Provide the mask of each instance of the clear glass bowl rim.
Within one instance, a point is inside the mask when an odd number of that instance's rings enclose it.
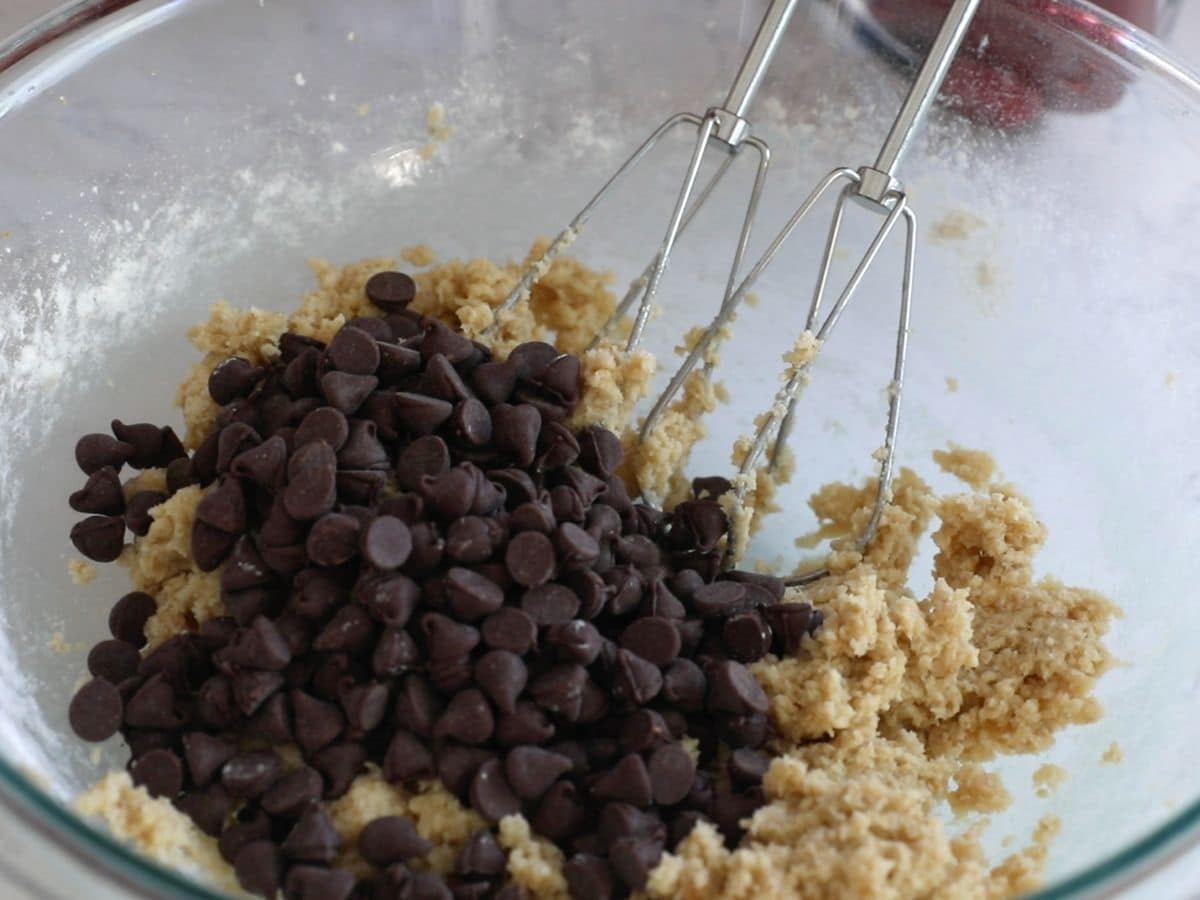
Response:
[[[142,897],[173,897],[224,900],[228,895],[208,888],[180,873],[159,865],[92,825],[38,787],[28,776],[0,756],[0,805],[13,817],[101,877]],[[1118,852],[1096,862],[1079,872],[1030,896],[1027,900],[1060,900],[1111,897],[1145,879],[1200,846],[1200,797],[1169,820]],[[1116,39],[1103,51],[1139,71],[1152,73],[1188,97],[1200,108],[1200,75],[1174,56],[1156,38],[1085,0],[1048,0],[1066,13],[1086,14]],[[159,6],[175,0],[72,0],[0,42],[0,77],[29,56],[42,52],[82,30],[135,5]],[[865,19],[870,19],[859,0],[847,0],[842,4]]]

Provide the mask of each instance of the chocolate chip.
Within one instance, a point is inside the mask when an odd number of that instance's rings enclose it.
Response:
[[[517,374],[516,366],[509,361],[502,362],[486,362],[476,367],[470,374],[471,385],[480,400],[492,407],[505,403],[511,396],[516,386]]]
[[[376,373],[382,386],[395,386],[412,374],[420,370],[421,358],[419,351],[384,340],[377,339],[377,344],[380,355],[380,363]],[[387,403],[390,407],[390,396]]]
[[[554,539],[562,560],[567,564],[576,564],[589,565],[597,560],[600,554],[600,546],[595,538],[578,525],[571,522],[566,522],[558,526]]]
[[[405,731],[396,731],[389,744],[383,760],[382,768],[384,776],[389,782],[398,782],[420,777],[426,777],[433,772],[433,759],[426,745],[415,736]]]
[[[274,671],[282,671],[291,660],[291,650],[286,639],[272,620],[260,615],[254,619],[250,626],[237,631],[227,646],[214,654],[214,660],[244,667]]]
[[[788,602],[768,607],[762,611],[772,630],[776,652],[785,655],[795,654],[802,645],[803,639],[815,630],[812,623],[814,610],[809,604]]]
[[[283,675],[277,672],[265,672],[253,670],[244,670],[233,675],[233,691],[234,701],[244,715],[253,715],[272,694],[283,686]]]
[[[340,700],[346,719],[348,729],[352,738],[364,735],[378,727],[382,722],[388,708],[390,697],[386,686],[377,682],[355,685],[342,693]]]
[[[697,500],[680,503],[676,508],[674,516],[673,536],[677,535],[685,547],[703,553],[716,550],[729,529],[728,516],[722,507],[713,500]]]
[[[91,742],[101,742],[116,734],[122,723],[123,705],[121,695],[113,684],[101,678],[95,678],[82,686],[74,695],[68,708],[68,719],[75,734],[83,740]]]
[[[410,819],[399,816],[383,816],[370,821],[359,834],[358,851],[367,862],[380,867],[427,855],[434,845],[420,836]]]
[[[84,474],[89,475],[107,466],[119,472],[123,465],[133,457],[135,449],[132,445],[102,433],[95,433],[82,436],[75,445],[75,460]]]
[[[446,616],[436,613],[429,613],[422,617],[421,626],[425,634],[428,651],[431,657],[445,659],[456,659],[470,652],[480,642],[480,632],[472,627],[455,621]]]
[[[313,805],[306,810],[292,828],[280,846],[284,855],[291,860],[318,863],[331,863],[341,848],[341,839],[327,813],[318,805]]]
[[[233,801],[221,785],[215,784],[200,791],[195,791],[185,794],[174,801],[174,805],[191,819],[201,831],[210,836],[215,837],[219,834],[233,806]]]
[[[376,423],[367,419],[354,419],[350,424],[349,436],[337,456],[339,468],[344,470],[367,471],[383,471],[390,468],[390,460],[387,450],[378,437],[378,429]]]
[[[580,603],[578,596],[568,588],[556,583],[542,585],[526,591],[521,598],[521,609],[539,626],[550,626],[564,624],[572,620],[579,611]]]
[[[750,663],[758,661],[770,651],[772,640],[772,629],[758,612],[748,612],[730,616],[725,622],[722,628],[722,636],[726,647],[731,657],[742,663]]]
[[[759,587],[767,591],[776,603],[783,599],[785,591],[785,583],[781,578],[772,575],[735,569],[725,573],[724,577],[729,580]]]
[[[765,692],[751,673],[741,664],[732,660],[725,660],[715,664],[708,672],[708,692],[707,705],[710,710],[741,715],[749,713],[766,713],[769,705]]]
[[[645,763],[638,754],[628,754],[621,758],[617,765],[594,781],[590,789],[593,796],[602,799],[628,803],[639,808],[649,806],[653,798],[651,780]]]
[[[644,838],[620,838],[612,844],[609,850],[609,862],[621,881],[631,889],[639,890],[646,884],[650,873],[657,864],[664,848],[663,841]]]
[[[644,584],[641,574],[632,566],[625,565],[612,568],[602,576],[611,592],[607,603],[608,611],[615,616],[622,616],[634,610],[640,603],[644,590]]]
[[[505,758],[505,773],[507,781],[517,796],[525,800],[535,800],[543,795],[557,779],[572,769],[572,763],[569,758],[535,746],[522,746],[511,749]]]
[[[258,797],[272,785],[282,772],[282,761],[274,752],[247,752],[232,757],[221,767],[221,783],[232,797],[244,799]]]
[[[408,558],[412,550],[412,537],[407,525],[395,516],[379,516],[367,526],[362,535],[362,553],[366,560],[377,569],[386,571],[400,568]]]
[[[663,676],[662,696],[667,701],[685,712],[698,712],[703,708],[707,690],[707,680],[701,668],[690,659],[675,659],[666,669]]]
[[[680,653],[681,643],[677,628],[671,620],[660,616],[649,616],[636,620],[624,629],[620,636],[620,646],[636,654],[643,659],[660,666],[666,665]]]
[[[357,597],[372,618],[393,629],[402,628],[409,620],[419,600],[421,590],[414,581],[406,576],[396,574],[383,577],[373,577],[365,580],[361,578],[356,589]],[[408,659],[407,646],[412,643],[410,638],[405,646],[400,660]]]
[[[348,324],[336,333],[326,349],[327,358],[334,368],[340,371],[358,375],[373,375],[380,364],[380,352],[374,337],[366,331]]]
[[[493,435],[493,420],[484,404],[475,398],[469,398],[460,402],[455,408],[449,422],[451,433],[459,440],[472,447],[480,447],[490,443]]]
[[[272,820],[260,809],[255,808],[251,805],[246,805],[239,810],[231,824],[222,831],[217,843],[218,851],[227,862],[233,863],[242,849],[249,844],[271,838]]]
[[[397,392],[393,397],[393,408],[398,423],[407,431],[416,435],[429,435],[449,419],[454,410],[453,404],[445,400],[423,394],[407,392]]]
[[[297,427],[293,441],[293,447],[298,448],[316,441],[322,441],[336,452],[342,448],[349,436],[349,424],[345,414],[334,407],[320,407],[308,413]]]
[[[336,739],[341,732],[344,724],[343,716],[337,707],[299,690],[293,690],[290,696],[293,710],[296,741],[304,752],[312,753]]]
[[[688,794],[694,781],[696,772],[696,764],[691,755],[679,743],[669,743],[657,748],[650,754],[647,766],[652,787],[654,802],[660,805],[669,806],[681,802]]]
[[[375,627],[370,617],[361,606],[349,605],[339,609],[317,635],[313,642],[313,649],[323,651],[349,651],[354,652],[362,649],[370,643],[375,631]]]
[[[594,474],[607,480],[617,469],[623,457],[623,451],[620,440],[611,430],[598,426],[590,426],[581,432],[579,439],[581,464]]]
[[[125,723],[133,727],[155,729],[174,729],[181,725],[182,721],[175,708],[175,690],[160,671],[150,677],[125,703]]]
[[[437,355],[444,356],[449,363],[456,364],[468,359],[475,353],[475,348],[470,340],[454,331],[445,324],[436,320],[427,320],[425,326],[425,337],[421,345],[421,352],[429,365]]]
[[[442,705],[427,681],[423,677],[416,675],[409,675],[404,680],[397,693],[396,704],[396,718],[400,725],[423,737],[431,737],[434,723],[441,713]]]
[[[406,309],[416,295],[416,286],[414,280],[407,274],[391,271],[384,271],[372,275],[365,284],[365,293],[368,300],[377,307],[389,313]]]
[[[446,534],[445,552],[452,560],[462,563],[481,563],[491,556],[493,548],[493,524],[499,525],[496,521],[475,516],[468,516],[453,522],[449,527]]]
[[[225,532],[198,520],[193,526],[191,541],[192,555],[199,569],[206,572],[215,570],[226,557],[236,541],[236,536]]]
[[[698,587],[690,599],[692,609],[696,615],[703,619],[726,618],[737,613],[748,611],[749,606],[746,601],[746,590],[740,583],[729,581],[719,581]]]
[[[620,748],[627,753],[642,753],[671,740],[672,736],[664,717],[658,712],[647,709],[640,709],[629,714],[622,725],[620,735]]]
[[[572,900],[610,900],[614,895],[615,889],[613,871],[603,858],[588,854],[576,854],[563,865],[563,872]]]
[[[721,738],[733,748],[743,747],[758,748],[765,743],[768,731],[768,721],[766,715],[758,713],[754,713],[746,715],[721,717],[719,730]]]
[[[448,470],[451,462],[449,449],[443,440],[435,435],[425,435],[415,439],[399,455],[396,465],[397,479],[401,487],[412,491],[419,486],[422,476],[437,476]]]
[[[362,770],[368,758],[366,750],[361,744],[351,742],[333,744],[325,747],[311,756],[312,765],[322,774],[325,780],[324,796],[325,800],[332,800],[342,796],[348,791],[354,779]]]
[[[268,898],[276,897],[283,879],[283,862],[279,848],[272,842],[266,839],[253,841],[240,848],[233,862],[235,874],[239,885],[247,891]]]
[[[257,405],[245,400],[236,400],[217,413],[215,424],[218,429],[216,467],[217,472],[224,473],[232,460],[238,453],[261,442],[260,428],[265,428]],[[307,403],[312,401],[297,401]]]
[[[625,649],[617,650],[613,676],[613,692],[619,697],[641,707],[658,695],[663,683],[663,675],[656,665]]]
[[[236,754],[236,746],[213,735],[197,731],[184,735],[182,743],[187,764],[192,783],[197,786],[202,787],[210,783],[225,763]]]
[[[188,486],[200,483],[194,471],[193,461],[185,457],[172,460],[166,467],[166,481],[168,492],[172,495]]]
[[[518,655],[523,655],[533,647],[537,638],[537,626],[529,615],[514,607],[503,607],[487,617],[481,625],[482,638],[486,645],[495,649],[506,650]]]
[[[516,535],[512,538],[505,552],[505,564],[514,581],[525,587],[533,587],[544,584],[550,580],[555,571],[556,559],[553,545],[547,536],[538,532],[528,531]]]
[[[233,725],[239,715],[234,701],[232,682],[227,676],[219,675],[208,679],[202,684],[197,692],[196,708],[198,716],[203,724],[217,730],[222,730]]]
[[[408,633],[398,628],[387,628],[378,639],[372,655],[371,666],[373,674],[381,678],[397,676],[416,667],[420,659],[420,654],[416,644]]]
[[[553,625],[546,630],[546,646],[553,648],[557,656],[564,661],[590,665],[599,656],[603,641],[601,634],[592,624],[579,619]]]
[[[100,642],[93,647],[87,656],[87,668],[92,675],[116,685],[137,674],[141,658],[136,647],[131,644],[114,639]]]
[[[484,743],[492,735],[494,728],[494,718],[490,707],[482,691],[476,688],[471,688],[457,693],[450,701],[434,726],[433,734],[435,738],[450,738],[472,746]]]
[[[155,749],[135,759],[130,768],[131,777],[134,784],[145,788],[151,797],[161,797],[172,798],[179,794],[183,785],[183,768],[178,756],[169,749]]]
[[[133,452],[127,461],[133,468],[142,469],[165,465],[163,458],[162,448],[164,437],[164,429],[149,423],[126,424],[115,418],[111,423],[111,429],[117,441],[129,444],[133,448]]]
[[[545,423],[539,435],[537,451],[536,464],[539,469],[545,471],[555,470],[571,464],[578,458],[580,450],[578,441],[569,428],[559,422],[551,421]]]
[[[586,670],[578,664],[558,664],[532,679],[529,685],[529,692],[533,700],[550,714],[567,721],[575,721],[578,717],[581,709],[584,686],[588,679]]]
[[[284,883],[284,896],[289,900],[347,900],[353,892],[356,880],[352,873],[343,869],[303,864],[289,867]]]
[[[569,781],[564,780],[557,782],[546,791],[531,819],[536,832],[556,842],[562,842],[572,838],[587,827],[587,807],[580,798],[576,786]]]
[[[79,552],[89,559],[99,562],[112,562],[119,557],[123,549],[125,524],[120,517],[93,515],[84,519],[71,528],[70,540]]]
[[[240,357],[230,357],[214,367],[209,376],[207,385],[209,394],[218,405],[224,406],[238,398],[247,396],[262,377],[265,370]]]
[[[332,466],[313,466],[301,470],[294,475],[285,490],[283,496],[284,509],[289,516],[299,522],[307,522],[315,520],[332,510],[337,498],[336,489],[336,469]]]
[[[362,405],[378,385],[378,379],[374,375],[356,374],[340,371],[330,371],[321,376],[319,383],[322,395],[328,403],[348,416],[354,414]]]
[[[125,501],[119,476],[116,469],[111,466],[103,466],[90,473],[83,488],[72,493],[69,498],[70,508],[78,512],[110,516],[120,515],[125,510]]]
[[[736,750],[729,756],[728,769],[730,777],[734,783],[743,786],[760,784],[770,765],[771,759],[769,755],[763,751],[746,747],[742,747]]]
[[[555,728],[543,712],[530,701],[522,700],[517,702],[511,714],[502,714],[496,724],[495,739],[501,746],[510,747],[528,744],[539,745],[551,739],[555,733]]]
[[[228,534],[235,535],[243,533],[247,526],[247,512],[244,492],[237,479],[226,479],[216,488],[208,492],[196,507],[196,520]]]
[[[139,491],[132,495],[127,504],[125,514],[125,524],[134,535],[145,536],[148,532],[153,521],[149,511],[166,501],[168,497],[166,493],[157,491]]]
[[[492,650],[480,657],[474,667],[475,680],[501,713],[510,714],[514,712],[516,702],[528,682],[528,670],[521,658],[514,653],[504,650]]]
[[[496,822],[506,816],[520,812],[520,802],[507,782],[502,765],[498,759],[490,759],[479,766],[471,780],[470,791],[470,802],[472,808],[490,822]]]
[[[276,692],[263,701],[246,724],[247,732],[257,737],[274,744],[293,742],[290,712],[286,695],[281,692]],[[285,678],[281,688],[287,683]]]

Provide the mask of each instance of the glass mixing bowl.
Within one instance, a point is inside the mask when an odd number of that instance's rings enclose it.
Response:
[[[288,0],[95,0],[74,4],[0,46],[0,486],[0,795],[11,810],[1,865],[30,894],[212,896],[185,877],[155,867],[69,813],[68,800],[121,758],[115,746],[95,754],[70,736],[64,713],[88,644],[99,638],[124,576],[107,568],[91,586],[75,587],[66,573],[73,439],[109,419],[172,421],[171,393],[193,359],[182,334],[216,298],[286,310],[311,283],[303,262],[312,254],[344,262],[426,240],[442,255],[518,256],[535,235],[556,231],[642,135],[674,109],[701,109],[720,97],[761,10],[758,4],[727,0],[670,3],[459,0]],[[1108,89],[1104,103],[1073,103],[1069,92],[1020,132],[986,130],[940,110],[903,170],[921,221],[901,463],[929,471],[929,454],[949,440],[994,451],[1007,477],[1031,497],[1052,532],[1042,565],[1066,581],[1102,589],[1125,607],[1109,643],[1123,663],[1098,688],[1109,714],[1098,724],[1061,733],[1051,753],[1000,764],[1019,801],[995,819],[990,835],[1026,834],[1044,812],[1059,814],[1066,829],[1049,854],[1047,897],[1076,897],[1126,884],[1200,838],[1198,606],[1191,601],[1200,576],[1200,270],[1196,258],[1200,83],[1152,41],[1084,3],[987,0],[1058,73],[1082,72]],[[908,80],[872,19],[856,6],[802,5],[762,92],[755,116],[775,155],[757,236],[760,245],[825,170],[871,160]],[[795,436],[801,471],[784,498],[788,510],[754,550],[763,559],[791,551],[791,537],[809,526],[803,498],[821,482],[866,475],[882,429],[899,283],[898,260],[889,250],[864,285],[827,348]],[[722,370],[735,402],[720,410],[694,468],[722,472],[731,438],[745,431],[775,385],[777,359],[800,325],[820,241],[818,223],[794,238],[760,284],[761,306],[743,313]],[[660,295],[666,312],[650,329],[651,348],[669,350],[685,326],[711,316],[747,174],[684,240]],[[634,275],[660,233],[685,148],[671,146],[576,245],[586,261]],[[1019,790],[1045,761],[1065,766],[1071,777],[1051,801]],[[425,114],[438,101],[454,134],[434,141]],[[1102,767],[1100,755],[1118,740],[1124,763]],[[953,240],[936,223],[974,222]]]

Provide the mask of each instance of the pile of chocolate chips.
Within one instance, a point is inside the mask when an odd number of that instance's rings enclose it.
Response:
[[[118,556],[125,526],[142,535],[161,493],[121,501],[120,468],[166,464],[169,493],[191,484],[213,487],[198,505],[191,546],[200,569],[218,570],[226,613],[141,655],[154,598],[134,593],[120,599],[109,620],[113,636],[88,655],[92,675],[69,706],[77,735],[96,742],[120,732],[131,750],[130,774],[153,795],[169,798],[218,843],[247,891],[290,898],[513,898],[522,894],[504,883],[505,855],[487,829],[468,842],[448,879],[408,867],[431,849],[406,818],[378,818],[363,831],[357,850],[377,871],[364,880],[335,865],[343,848],[324,804],[342,795],[369,762],[390,782],[411,786],[433,777],[492,824],[518,811],[567,854],[566,875],[573,898],[616,898],[642,886],[663,852],[705,819],[736,843],[741,821],[762,803],[768,699],[746,666],[769,652],[793,653],[821,619],[807,603],[782,603],[783,584],[773,577],[720,569],[728,519],[715,498],[730,485],[722,479],[698,479],[693,498],[669,513],[632,500],[615,470],[622,456],[618,437],[597,426],[575,433],[565,424],[580,395],[580,361],[542,342],[523,343],[504,362],[443,324],[408,311],[413,281],[400,273],[382,273],[367,283],[367,295],[385,315],[350,320],[327,345],[293,333],[281,336],[279,359],[266,367],[231,358],[213,369],[208,390],[221,409],[212,432],[189,458],[167,428],[114,423],[115,437],[87,435],[76,449],[88,481],[71,506],[94,515],[71,531],[78,550],[97,561]],[[277,749],[296,746],[304,764],[289,770]]]

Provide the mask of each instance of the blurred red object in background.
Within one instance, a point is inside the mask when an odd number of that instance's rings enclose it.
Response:
[[[1052,0],[1017,0],[1005,4],[983,1],[942,90],[942,99],[974,121],[1002,129],[1020,128],[1034,123],[1045,109],[1084,112],[1112,107],[1124,93],[1125,80],[1095,65],[1096,49],[1081,43],[1077,52],[1071,52],[1068,42],[1050,39],[1051,31],[1064,30],[1082,35],[1101,48],[1119,39],[1119,32],[1093,13]],[[869,8],[878,25],[918,57],[923,55],[939,26],[951,0],[870,0]],[[1099,0],[1097,5],[1147,31],[1154,32],[1157,6],[1155,0]]]

